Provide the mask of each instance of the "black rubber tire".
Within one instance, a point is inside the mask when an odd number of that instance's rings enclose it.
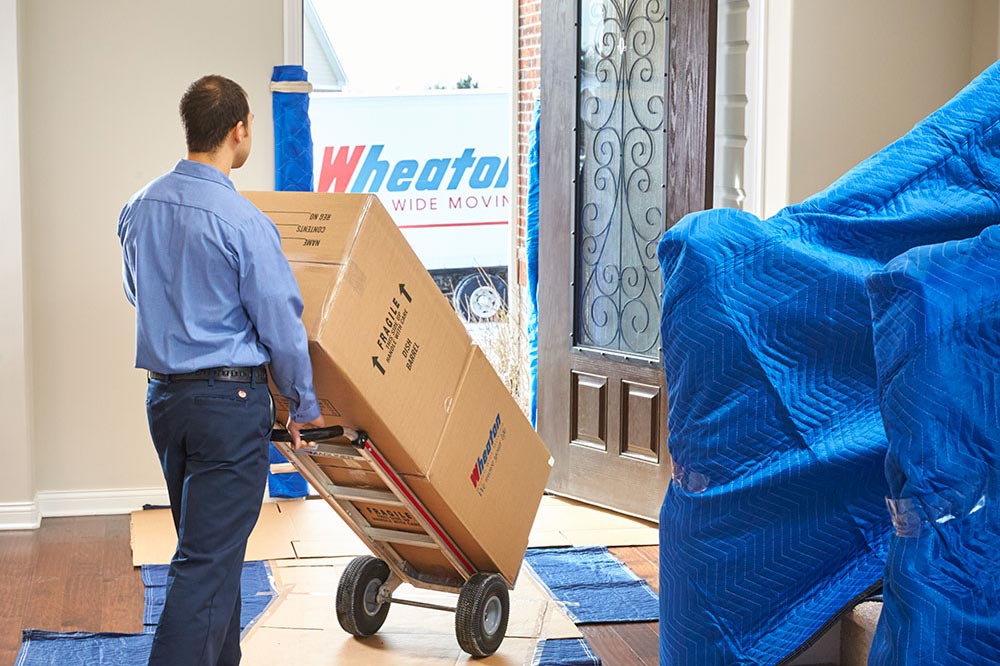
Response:
[[[456,286],[453,295],[453,305],[457,312],[468,322],[483,322],[494,321],[506,307],[506,286],[503,280],[497,275],[475,273],[464,276]],[[479,303],[480,298],[491,299],[490,292],[496,304],[495,308],[484,308],[483,303]]]
[[[389,579],[390,569],[384,561],[371,556],[355,557],[346,568],[339,583],[336,598],[336,614],[341,627],[347,632],[361,638],[373,635],[381,628],[388,614],[390,603],[374,606],[373,594],[377,595],[379,588]]]
[[[479,573],[474,575],[465,583],[459,597],[456,610],[456,635],[461,649],[475,658],[491,656],[500,647],[506,632],[509,616],[509,595],[507,586],[503,578],[497,574]]]

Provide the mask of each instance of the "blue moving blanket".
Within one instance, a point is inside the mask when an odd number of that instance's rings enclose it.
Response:
[[[537,425],[538,333],[538,262],[539,244],[540,190],[539,157],[541,105],[540,100],[536,100],[532,118],[532,124],[529,134],[528,168],[529,172],[526,212],[526,234],[525,241],[528,303],[529,307],[527,332],[528,342],[529,370],[531,387],[530,418],[533,427]]]
[[[602,663],[584,639],[551,639],[538,641],[532,661],[530,666],[601,666]]]
[[[524,559],[539,580],[553,597],[563,605],[564,609],[576,624],[655,621],[658,616],[658,600],[656,594],[645,580],[640,578],[620,560],[603,547],[584,547],[580,548],[529,548]]]
[[[262,561],[249,561],[244,563],[241,575],[241,612],[240,629],[244,630],[261,616],[268,606],[278,595],[272,584],[269,563]],[[141,575],[144,586],[144,607],[143,616],[144,632],[154,634],[165,604],[169,565],[142,565]]]
[[[775,664],[798,652],[843,610],[879,583],[884,573],[892,525],[884,500],[890,493],[884,470],[888,442],[879,409],[873,321],[865,280],[911,248],[973,237],[998,220],[1000,73],[996,65],[905,136],[853,169],[823,192],[764,221],[741,211],[715,210],[689,215],[664,235],[658,250],[664,278],[662,335],[669,400],[669,446],[676,470],[661,511],[661,666]]]
[[[917,248],[901,256],[869,279],[882,410],[889,441],[886,469],[896,534],[891,538],[885,582],[885,602],[868,663],[874,666],[917,664],[1000,664],[1000,227],[992,226],[973,239]],[[994,129],[987,134],[989,145],[1000,146]],[[997,184],[997,162],[989,173]]]
[[[18,666],[140,666],[148,662],[153,638],[152,634],[132,634],[77,632],[53,632],[29,629],[22,632],[22,646],[13,665]]]

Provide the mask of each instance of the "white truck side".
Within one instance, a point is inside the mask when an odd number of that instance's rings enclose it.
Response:
[[[340,93],[313,93],[309,101],[314,151],[314,187],[317,192],[376,192],[427,269],[465,317],[471,321],[492,319],[504,299],[509,256],[510,166],[510,99],[508,93],[448,90],[415,95],[356,96]]]

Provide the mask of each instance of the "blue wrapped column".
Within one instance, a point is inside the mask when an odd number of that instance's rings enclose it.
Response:
[[[309,113],[309,87],[307,71],[301,66],[295,65],[274,66],[272,77],[272,109],[274,125],[275,157],[275,191],[295,191],[308,192],[313,190],[313,146]],[[306,480],[299,473],[272,474],[268,473],[268,487],[270,496],[291,498],[308,496],[309,490]],[[288,462],[272,443],[270,451],[270,463]]]
[[[313,146],[309,113],[308,74],[301,65],[274,66],[272,77],[272,107],[274,127],[275,155],[275,191],[313,191]]]

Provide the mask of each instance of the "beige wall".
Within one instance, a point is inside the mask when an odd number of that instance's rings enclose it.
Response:
[[[764,69],[764,75],[757,79],[764,91],[758,105],[762,121],[758,125],[764,136],[759,138],[761,171],[759,182],[762,191],[758,208],[752,212],[763,217],[770,216],[789,203],[789,169],[791,93],[790,89],[792,68],[792,0],[763,0],[765,10],[758,17],[764,24],[762,39],[764,43],[758,61],[758,66]]]
[[[17,5],[16,0],[0,0],[0,117],[3,121],[0,125],[0,227],[3,237],[0,247],[0,301],[3,305],[3,316],[0,320],[0,400],[4,410],[3,459],[0,474],[0,522],[20,526],[34,526],[38,518],[34,500],[34,479],[29,408],[30,375],[25,288],[26,265],[23,259],[23,227],[20,196],[21,174],[19,155],[19,115]]]
[[[996,1],[968,0],[771,0],[767,80],[768,94],[766,213],[771,214],[783,205],[800,200],[826,187],[851,167],[908,131],[915,123],[945,103],[995,57],[997,28]]]
[[[232,176],[238,188],[273,189],[273,145],[268,85],[271,70],[282,58],[282,3],[278,0],[171,0],[167,2],[137,2],[133,0],[21,0],[23,197],[32,310],[35,456],[36,484],[42,509],[46,492],[163,487],[145,420],[145,377],[134,368],[134,318],[121,287],[120,246],[115,232],[120,208],[132,192],[171,167],[184,153],[183,135],[176,106],[186,84],[205,73],[220,73],[241,82],[248,91],[256,117],[253,155],[247,166]]]

